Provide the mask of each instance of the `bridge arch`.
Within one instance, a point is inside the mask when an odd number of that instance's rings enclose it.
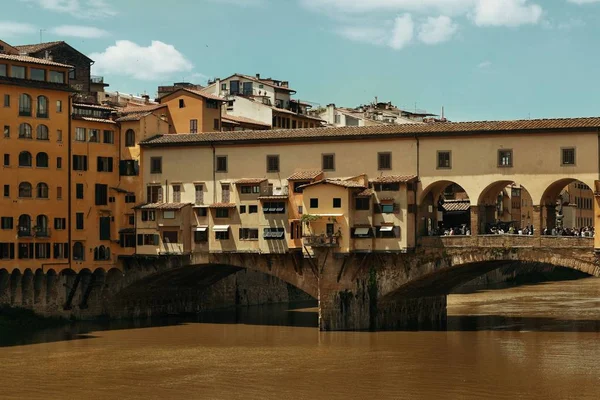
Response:
[[[526,187],[517,182],[510,180],[499,180],[490,184],[480,193],[477,201],[478,233],[483,234],[492,234],[500,232],[505,233],[521,233],[526,235],[533,234],[531,227],[534,225],[534,210],[533,199]]]
[[[471,199],[464,187],[454,181],[448,180],[439,180],[431,183],[423,189],[419,197],[419,232],[420,236],[429,236],[449,234],[463,235],[470,234],[471,214]]]
[[[33,304],[38,305],[42,303],[45,299],[45,276],[44,271],[39,267],[35,272],[34,276],[33,285]]]
[[[542,229],[546,229],[545,234],[550,235],[561,233],[566,233],[571,234],[575,231],[578,233],[585,228],[594,226],[595,222],[595,214],[594,210],[595,200],[594,193],[590,186],[582,181],[574,178],[569,177],[556,180],[549,185],[544,191],[540,200],[540,222]]]
[[[10,301],[10,275],[6,269],[2,268],[0,271],[0,304],[8,304]]]

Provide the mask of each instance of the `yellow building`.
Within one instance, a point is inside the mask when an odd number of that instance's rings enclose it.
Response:
[[[223,99],[213,95],[195,90],[184,88],[180,88],[160,98],[161,105],[166,105],[168,110],[169,118],[172,122],[169,133],[193,133],[221,131],[222,124],[221,117],[221,110]]]

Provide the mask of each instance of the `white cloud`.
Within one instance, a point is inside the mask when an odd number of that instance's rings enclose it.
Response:
[[[486,69],[491,67],[492,66],[492,62],[488,60],[482,62],[477,65],[477,68],[482,69]]]
[[[267,0],[207,0],[214,3],[225,4],[234,5],[244,7],[250,7],[261,6],[265,4]]]
[[[118,40],[114,45],[107,48],[104,52],[90,54],[90,58],[95,59],[94,69],[94,73],[103,74],[107,74],[122,75],[141,80],[154,80],[165,79],[176,73],[192,71],[193,67],[192,63],[183,56],[174,46],[158,41],[152,41],[150,46],[144,47],[130,41],[124,40]]]
[[[8,21],[0,21],[0,38],[5,37],[10,37],[23,35],[30,34],[37,32],[37,28],[33,25],[28,23],[23,23]]]
[[[527,24],[537,24],[541,19],[543,11],[541,6],[537,4],[529,4],[527,0],[479,0],[476,5],[472,18],[477,26],[517,26]]]
[[[374,44],[379,45],[384,45],[385,41],[386,31],[382,28],[363,26],[346,26],[338,29],[338,33],[342,36],[346,38],[354,41]]]
[[[20,0],[23,2],[29,3],[50,11],[61,13],[66,13],[79,18],[100,18],[111,17],[117,14],[116,10],[105,1],[107,0]]]
[[[414,34],[414,23],[410,14],[404,14],[404,15],[396,17],[390,40],[388,45],[394,49],[398,50],[403,48],[411,42]]]
[[[450,17],[446,16],[440,16],[438,17],[428,17],[425,23],[420,26],[418,37],[423,43],[430,44],[438,44],[450,40],[452,36],[458,31],[458,25],[454,23]]]
[[[74,25],[62,25],[51,29],[51,32],[56,35],[63,37],[94,38],[99,38],[109,36],[109,32],[95,27]]]
[[[597,3],[600,2],[600,0],[567,0],[567,2],[568,2],[580,5],[587,4]]]
[[[338,12],[351,13],[402,11],[419,12],[440,12],[444,14],[457,14],[466,13],[473,5],[478,0],[367,0],[300,0],[302,5],[315,10],[325,11],[334,9]]]

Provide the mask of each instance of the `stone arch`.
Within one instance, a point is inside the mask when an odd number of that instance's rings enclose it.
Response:
[[[77,300],[75,299],[72,300],[72,304],[78,304],[80,309],[86,309],[88,306],[88,298],[90,294],[93,289],[94,283],[94,277],[90,269],[84,268],[79,271],[78,276],[79,282],[77,290],[79,297]]]
[[[414,260],[418,263],[418,268],[411,269],[404,281],[398,288],[388,288],[380,293],[381,299],[385,301],[403,297],[424,297],[448,294],[453,288],[491,271],[506,266],[513,264],[520,266],[536,266],[547,265],[572,269],[596,277],[600,277],[600,266],[595,265],[593,259],[586,260],[581,258],[574,257],[569,248],[564,250],[535,248],[486,248],[488,249],[468,250],[448,250],[444,257],[420,261],[418,257]]]
[[[19,269],[14,269],[11,274],[10,279],[10,303],[13,305],[20,305],[22,297],[21,286],[21,281],[22,275]]]
[[[533,234],[531,227],[534,225],[534,210],[533,199],[527,188],[517,182],[510,180],[499,180],[488,185],[480,194],[477,203],[479,234],[492,234],[498,231],[507,233],[512,232],[517,233],[520,231],[526,235]]]
[[[77,273],[73,270],[69,268],[61,270],[59,275],[60,279],[60,283],[63,287],[64,291],[62,295],[59,293],[60,299],[63,300],[63,307],[65,310],[70,309],[73,298],[77,289],[78,282]]]
[[[553,228],[565,228],[578,229],[595,225],[595,216],[594,209],[595,201],[594,192],[589,185],[578,179],[569,177],[556,180],[550,184],[544,191],[540,200],[540,224],[542,229],[546,228],[545,234],[552,234]]]
[[[22,305],[26,307],[33,305],[34,301],[34,288],[33,290],[34,282],[34,276],[32,270],[28,267],[24,272],[21,280],[22,300]]]
[[[441,180],[429,184],[421,193],[419,197],[419,225],[418,229],[420,236],[428,236],[445,234],[446,232],[459,235],[470,234],[471,228],[471,204],[472,200],[464,187],[456,182],[449,180]]]
[[[10,275],[6,269],[2,268],[0,271],[0,304],[4,305],[10,303]]]
[[[45,303],[48,308],[51,304],[53,306],[50,308],[56,308],[58,301],[58,297],[59,293],[58,288],[58,277],[56,271],[53,269],[49,269],[46,273]]]
[[[35,272],[33,285],[34,303],[36,305],[43,303],[46,299],[45,292],[46,287],[45,283],[45,276],[44,271],[39,267]]]

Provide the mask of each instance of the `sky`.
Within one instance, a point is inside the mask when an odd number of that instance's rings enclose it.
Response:
[[[63,40],[95,60],[93,74],[104,76],[110,90],[136,94],[156,94],[157,86],[182,81],[205,84],[209,78],[226,77],[236,72],[289,81],[299,99],[324,106],[333,102],[338,106],[353,107],[379,99],[410,110],[417,108],[440,114],[443,106],[446,117],[453,121],[599,116],[600,67],[600,0],[169,0],[10,0],[3,3],[0,18],[0,39],[15,45],[40,42],[40,29],[43,41]]]

